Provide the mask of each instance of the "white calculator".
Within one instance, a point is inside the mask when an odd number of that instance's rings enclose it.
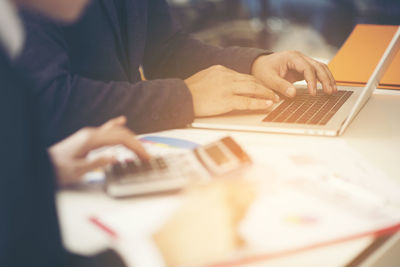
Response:
[[[230,137],[226,137],[206,145],[197,147],[196,149],[176,154],[166,155],[154,158],[148,161],[132,160],[117,163],[111,166],[106,169],[106,178],[105,189],[108,194],[113,197],[123,197],[171,191],[181,189],[190,183],[195,182],[206,182],[216,177],[224,175],[251,163],[251,159],[239,145]]]

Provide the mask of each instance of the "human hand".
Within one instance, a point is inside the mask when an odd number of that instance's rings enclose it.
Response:
[[[89,171],[102,167],[117,161],[114,157],[100,157],[94,160],[88,160],[86,156],[92,150],[103,146],[116,145],[121,144],[132,150],[142,159],[149,159],[150,157],[132,132],[123,125],[126,123],[126,118],[122,116],[117,118],[110,120],[101,126],[94,128],[89,127],[81,129],[74,134],[49,148],[49,153],[53,162],[58,178],[59,185],[67,185],[79,182],[84,174]]]
[[[273,103],[279,101],[279,96],[259,82],[254,76],[239,73],[225,67],[217,65],[201,71],[186,79],[185,82],[192,94],[195,116],[204,116],[215,115],[229,112],[235,110],[265,110],[271,107]]]
[[[258,57],[253,64],[251,73],[267,87],[288,97],[294,97],[296,94],[296,90],[292,83],[301,80],[305,79],[307,83],[309,93],[312,95],[316,95],[317,85],[317,81],[322,82],[324,93],[331,94],[337,92],[336,84],[333,76],[326,65],[310,58],[297,51],[286,51]]]

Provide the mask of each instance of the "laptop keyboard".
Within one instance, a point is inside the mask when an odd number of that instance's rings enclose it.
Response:
[[[336,94],[328,95],[319,90],[316,96],[311,96],[306,89],[298,89],[296,97],[293,99],[286,99],[276,108],[263,119],[264,122],[294,123],[298,124],[325,125],[333,116],[353,93],[352,91],[339,90]]]

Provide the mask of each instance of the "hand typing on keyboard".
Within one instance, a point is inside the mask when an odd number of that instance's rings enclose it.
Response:
[[[297,51],[284,51],[269,55],[261,56],[254,61],[252,68],[252,73],[265,87],[280,93],[285,96],[290,97],[294,97],[296,94],[296,88],[291,83],[302,80],[306,80],[308,87],[308,91],[310,94],[315,96],[317,93],[317,82],[320,82],[323,86],[323,91],[327,94],[331,94],[337,92],[336,84],[333,76],[326,65],[310,58]]]

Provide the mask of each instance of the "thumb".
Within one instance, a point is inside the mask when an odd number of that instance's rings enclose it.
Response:
[[[270,88],[280,93],[285,96],[290,97],[294,97],[296,94],[296,89],[293,85],[293,84],[286,80],[282,78],[278,75],[273,75],[275,76],[271,76],[267,83],[270,83],[268,84],[269,88]]]
[[[121,116],[111,119],[102,125],[101,128],[106,129],[112,128],[114,127],[121,126],[125,125],[126,121],[126,117],[124,116]]]

